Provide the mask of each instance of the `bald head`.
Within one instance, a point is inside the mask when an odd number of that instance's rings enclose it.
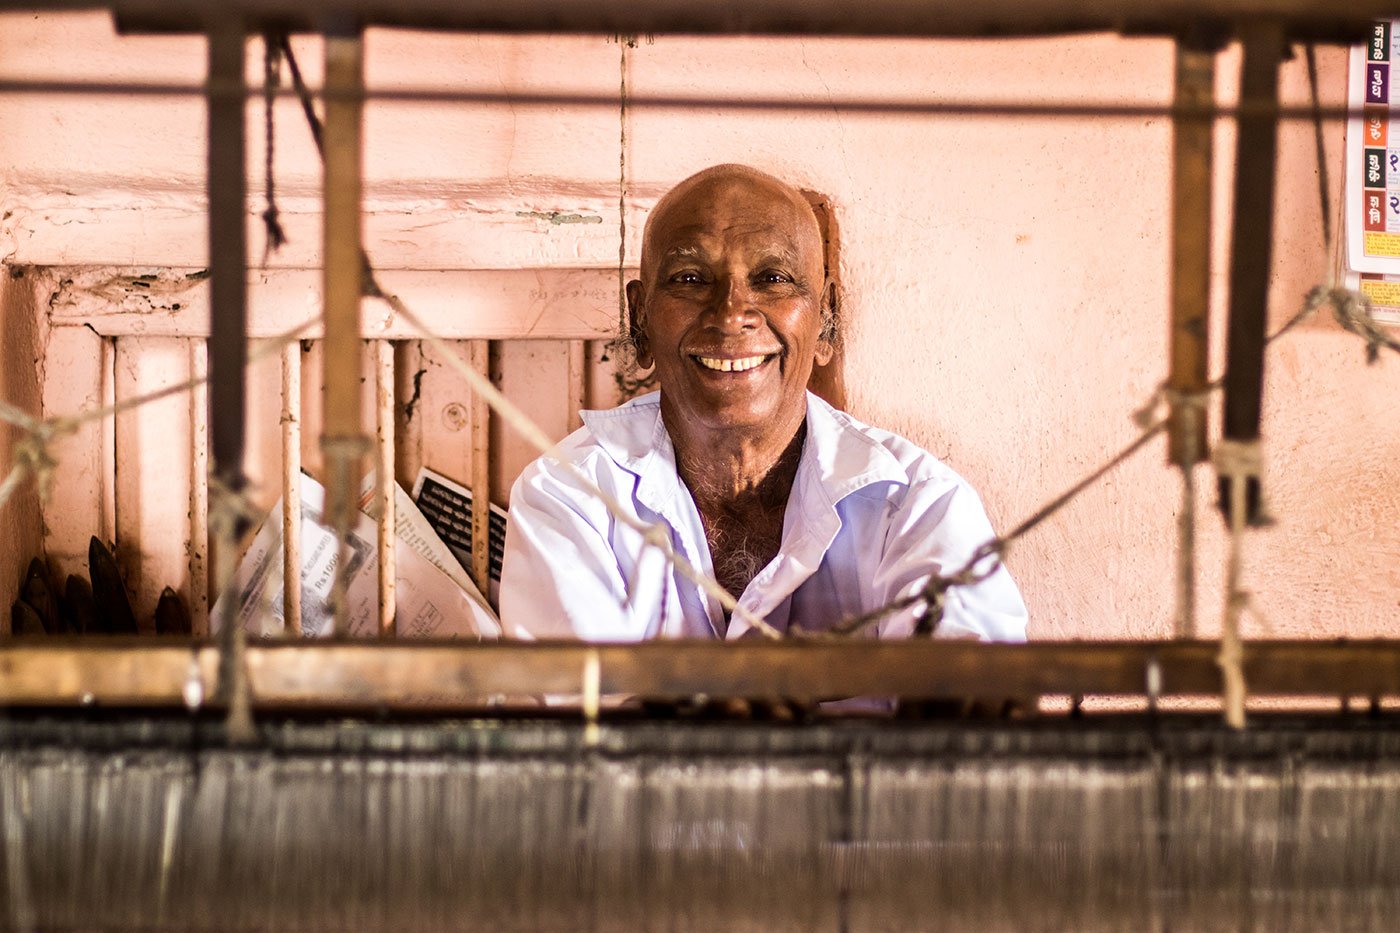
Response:
[[[657,233],[675,225],[675,214],[682,214],[685,223],[691,220],[698,204],[747,200],[757,209],[776,204],[785,204],[791,212],[789,219],[794,236],[821,251],[821,231],[814,210],[800,191],[777,177],[743,164],[731,163],[712,166],[693,174],[670,189],[657,203],[645,222],[641,259],[642,279],[647,280],[662,248],[657,244]]]

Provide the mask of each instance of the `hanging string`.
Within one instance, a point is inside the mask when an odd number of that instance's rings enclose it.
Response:
[[[266,229],[266,238],[262,264],[266,268],[269,257],[286,243],[286,236],[279,220],[279,210],[276,203],[274,162],[275,148],[274,105],[280,87],[281,37],[275,32],[265,32],[263,36],[264,56],[264,72],[263,95],[265,144],[265,189],[266,207],[261,216]]]
[[[627,232],[626,203],[627,189],[628,55],[628,49],[633,43],[629,37],[619,35],[618,42],[620,51],[619,70],[619,194],[618,198],[619,230],[617,281],[618,295],[618,326],[617,333],[620,340],[629,333],[625,271]]]
[[[289,38],[285,33],[279,36],[278,45],[287,62],[292,79],[295,94],[302,107],[313,141],[318,153],[324,154],[323,131],[321,120],[315,111],[312,94],[304,79],[291,46]]]

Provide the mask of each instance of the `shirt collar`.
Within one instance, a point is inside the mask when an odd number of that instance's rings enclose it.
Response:
[[[798,473],[798,500],[810,519],[833,509],[837,502],[861,488],[881,481],[909,485],[909,476],[896,457],[866,427],[808,391],[807,396],[807,436]],[[581,418],[603,451],[620,467],[639,477],[638,499],[660,513],[679,487],[673,444],[661,418],[659,392],[651,392],[614,409],[582,411]]]

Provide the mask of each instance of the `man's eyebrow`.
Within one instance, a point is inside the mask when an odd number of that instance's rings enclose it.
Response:
[[[669,261],[677,259],[686,259],[699,258],[701,254],[699,249],[694,246],[683,245],[673,247],[664,252],[661,257],[662,261]]]
[[[796,251],[780,247],[773,247],[758,253],[753,265],[758,266],[774,264],[785,265],[797,265],[799,257]]]

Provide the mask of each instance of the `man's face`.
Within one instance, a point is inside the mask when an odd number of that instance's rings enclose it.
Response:
[[[791,193],[760,179],[722,177],[704,180],[671,201],[653,221],[644,251],[641,281],[629,283],[628,297],[634,319],[640,325],[639,362],[655,364],[665,410],[688,425],[716,430],[758,428],[781,432],[793,430],[805,413],[805,390],[814,365],[829,361],[833,349],[823,337],[823,302],[829,300],[820,235],[810,209]]]

